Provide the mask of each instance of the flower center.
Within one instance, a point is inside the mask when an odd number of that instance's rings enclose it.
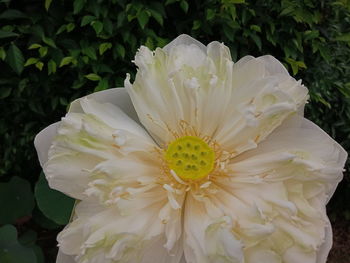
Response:
[[[176,140],[169,144],[167,149],[165,153],[165,158],[168,164],[169,168],[175,172],[181,179],[192,179],[192,180],[204,178],[206,176],[213,170],[215,161],[215,155],[214,151],[205,141],[198,137],[192,136],[185,136]]]

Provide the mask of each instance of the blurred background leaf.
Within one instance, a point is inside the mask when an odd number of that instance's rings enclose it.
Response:
[[[35,187],[35,197],[39,208],[47,218],[51,219],[51,220],[60,225],[64,225],[68,223],[71,215],[75,200],[70,198],[59,192],[50,188],[44,174],[42,172]]]
[[[17,237],[17,231],[15,227],[11,225],[5,225],[0,228],[0,262],[9,263],[35,263],[39,262],[33,249],[28,247],[24,246],[18,242]]]
[[[30,216],[32,211],[34,207],[34,199],[30,184],[28,181],[16,176],[13,176],[8,183],[0,183],[0,224],[14,223],[18,219],[25,216]]]

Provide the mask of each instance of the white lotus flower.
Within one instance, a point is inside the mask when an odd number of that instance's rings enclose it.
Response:
[[[139,263],[225,263],[325,263],[332,243],[332,234],[325,207],[341,178],[347,153],[337,143],[313,123],[303,118],[303,108],[309,93],[300,82],[291,77],[281,63],[271,56],[245,57],[234,64],[227,46],[215,41],[206,46],[186,35],[181,35],[164,48],[151,51],[145,47],[140,47],[134,62],[139,68],[133,85],[127,76],[124,88],[113,89],[93,94],[73,102],[66,116],[37,135],[35,142],[39,157],[50,186],[78,200],[73,220],[58,236],[59,250],[57,263]]]

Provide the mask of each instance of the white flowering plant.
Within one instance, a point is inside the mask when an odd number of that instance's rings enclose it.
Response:
[[[40,132],[34,140],[40,162],[50,186],[77,200],[71,221],[57,237],[59,249],[57,263],[251,263],[325,263],[332,244],[332,232],[325,207],[341,178],[347,155],[343,148],[317,126],[303,117],[304,106],[308,98],[308,89],[300,82],[290,76],[284,66],[272,56],[253,57],[247,56],[234,63],[226,46],[218,42],[212,42],[206,46],[187,35],[181,35],[166,46],[152,51],[142,45],[133,61],[139,69],[132,84],[128,75],[125,81],[125,88],[116,88],[92,94],[73,102],[65,118]]]

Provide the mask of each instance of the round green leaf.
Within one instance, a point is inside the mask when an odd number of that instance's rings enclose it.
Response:
[[[23,246],[18,242],[17,237],[17,231],[15,227],[11,225],[6,225],[0,228],[0,262],[13,263],[37,263],[37,259],[34,251],[30,248]]]
[[[70,217],[74,204],[75,200],[57,191],[50,188],[46,179],[43,173],[41,173],[40,177],[35,187],[35,195],[39,209],[42,211],[45,216],[53,221],[58,224],[63,225],[68,224]]]
[[[28,215],[30,215],[34,207],[34,199],[29,182],[16,176],[12,177],[10,181],[6,183],[0,183],[0,224],[13,223],[19,218]]]
[[[43,228],[50,229],[56,229],[60,228],[60,225],[56,224],[56,223],[49,219],[36,207],[33,211],[33,218],[35,222]]]

